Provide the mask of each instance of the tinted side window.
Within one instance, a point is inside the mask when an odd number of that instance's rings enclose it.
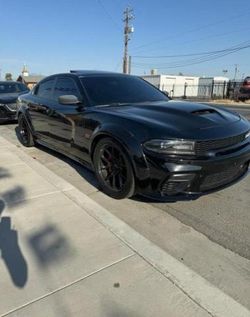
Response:
[[[80,98],[80,95],[75,82],[70,78],[58,78],[55,88],[54,93],[54,99],[57,100],[59,96],[66,95],[74,95],[79,98]]]
[[[35,92],[38,96],[43,98],[50,99],[52,98],[52,92],[54,84],[54,79],[52,79],[40,83],[38,87]]]

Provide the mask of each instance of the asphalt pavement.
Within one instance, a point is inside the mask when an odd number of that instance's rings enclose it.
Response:
[[[250,120],[250,108],[242,107],[238,106],[240,107],[230,107],[230,109],[232,109],[234,111],[238,112],[249,120]]]
[[[232,105],[224,104],[220,103],[222,104],[217,104],[217,106],[223,106],[228,108],[239,113],[245,117],[249,120],[250,120],[250,105],[248,104],[243,105],[239,104],[239,105],[234,104]],[[213,105],[215,103],[209,103],[209,105]]]

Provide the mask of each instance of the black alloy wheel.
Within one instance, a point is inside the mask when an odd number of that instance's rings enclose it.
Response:
[[[18,119],[19,137],[22,144],[27,147],[30,147],[34,145],[34,142],[32,134],[29,127],[23,114],[19,115]]]
[[[117,199],[121,199],[133,196],[135,191],[135,181],[134,176],[133,169],[128,156],[126,152],[120,144],[110,138],[104,138],[99,141],[95,149],[94,154],[93,161],[96,175],[98,179],[103,191],[108,195],[112,197]]]

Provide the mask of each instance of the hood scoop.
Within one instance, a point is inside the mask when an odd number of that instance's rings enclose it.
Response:
[[[218,113],[217,112],[215,109],[211,109],[207,108],[208,109],[204,108],[206,109],[201,109],[190,112],[195,115],[205,115],[214,113]]]

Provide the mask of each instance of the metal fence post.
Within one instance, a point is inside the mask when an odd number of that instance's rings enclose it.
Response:
[[[211,93],[211,99],[213,99],[214,85],[214,80],[212,80]]]
[[[185,81],[184,88],[184,94],[183,99],[186,99],[187,98],[186,94],[186,90],[188,85]]]
[[[225,99],[225,93],[226,85],[226,81],[224,81],[223,88],[223,99]]]

